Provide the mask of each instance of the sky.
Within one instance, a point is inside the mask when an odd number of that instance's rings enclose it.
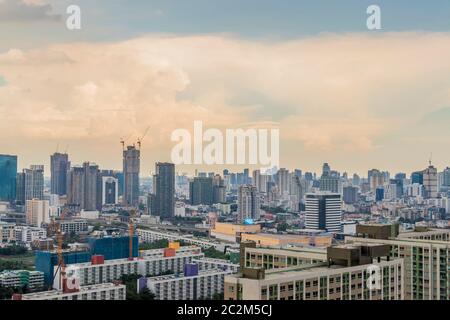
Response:
[[[425,168],[430,158],[440,170],[450,164],[450,1],[436,0],[429,4],[424,1],[381,1],[347,0],[342,1],[208,0],[175,1],[121,0],[0,0],[0,154],[18,154],[20,169],[33,164],[45,164],[49,176],[49,155],[57,150],[68,152],[74,165],[90,160],[105,169],[120,169],[122,165],[120,139],[125,137],[130,144],[150,128],[143,141],[141,171],[144,176],[152,172],[156,161],[171,161],[170,154],[175,143],[170,140],[172,131],[182,128],[192,131],[194,121],[201,120],[205,128],[278,128],[280,132],[280,166],[319,172],[323,162],[328,162],[334,170],[365,175],[370,168],[408,173]],[[366,8],[375,3],[381,8],[382,30],[368,30]],[[67,7],[73,3],[81,8],[81,30],[66,29]],[[222,166],[178,166],[177,171],[184,172],[221,170]],[[228,166],[231,170],[243,168]]]

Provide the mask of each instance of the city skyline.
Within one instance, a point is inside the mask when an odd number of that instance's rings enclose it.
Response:
[[[379,1],[384,27],[379,31],[366,30],[367,1],[349,1],[341,5],[326,3],[337,14],[333,16],[323,9],[324,3],[315,5],[302,1],[288,1],[280,8],[270,1],[263,1],[259,15],[251,14],[252,0],[235,11],[236,2],[222,3],[216,8],[201,0],[197,11],[169,1],[137,1],[132,4],[117,2],[110,5],[78,1],[84,18],[95,14],[97,19],[82,19],[82,30],[70,31],[65,26],[67,1],[44,0],[40,1],[3,0],[0,4],[0,13],[8,13],[8,19],[0,19],[0,40],[0,128],[2,153],[19,155],[20,169],[38,163],[48,166],[48,155],[67,146],[73,164],[91,160],[105,168],[121,168],[120,139],[127,137],[132,144],[148,127],[152,128],[143,143],[141,172],[150,173],[155,162],[170,162],[171,133],[178,128],[191,128],[195,120],[203,121],[205,127],[223,130],[230,128],[276,128],[280,130],[280,167],[316,169],[325,161],[332,163],[337,170],[364,173],[370,168],[378,168],[392,172],[412,172],[424,167],[432,153],[434,166],[446,168],[449,158],[450,82],[448,78],[450,47],[449,22],[442,13],[450,10],[448,2],[439,1],[431,8],[416,3]],[[226,166],[177,166],[179,172],[218,171]],[[226,14],[222,19],[211,19],[219,14]],[[190,24],[193,18],[202,22]]]

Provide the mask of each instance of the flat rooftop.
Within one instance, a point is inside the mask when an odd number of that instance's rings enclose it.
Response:
[[[113,283],[102,283],[104,284],[89,285],[85,286],[81,286],[79,291],[78,292],[70,293],[66,293],[67,295],[93,291],[108,289],[112,289],[118,287],[123,286],[125,285],[117,285]],[[60,295],[65,294],[60,290],[52,290],[50,291],[44,291],[26,294],[22,295],[24,297],[32,299],[35,298],[39,298],[41,299],[47,297],[51,297],[56,295]]]

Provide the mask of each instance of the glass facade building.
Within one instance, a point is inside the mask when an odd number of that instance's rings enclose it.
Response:
[[[17,164],[17,156],[7,155],[0,155],[0,201],[6,201],[11,202],[15,201],[16,195],[16,186]]]

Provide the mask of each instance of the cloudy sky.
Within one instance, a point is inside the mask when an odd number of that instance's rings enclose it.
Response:
[[[42,163],[48,166],[50,152],[67,149],[73,164],[91,160],[106,169],[121,169],[121,138],[126,137],[130,143],[151,127],[143,143],[142,160],[143,176],[154,170],[154,161],[171,161],[171,132],[178,128],[192,129],[194,120],[202,120],[205,128],[279,128],[281,137],[280,154],[281,166],[319,172],[322,162],[329,162],[334,170],[363,173],[372,168],[408,173],[425,167],[432,152],[435,165],[441,169],[450,163],[450,1],[436,0],[428,8],[423,1],[379,1],[382,17],[382,31],[368,31],[366,25],[366,8],[374,2],[357,0],[336,1],[214,0],[106,1],[70,0],[0,0],[0,153],[19,155],[19,168]],[[71,31],[66,28],[66,8],[71,4],[80,5],[82,15],[82,29]],[[182,166],[179,171],[191,172],[196,169],[212,171],[220,168]]]

